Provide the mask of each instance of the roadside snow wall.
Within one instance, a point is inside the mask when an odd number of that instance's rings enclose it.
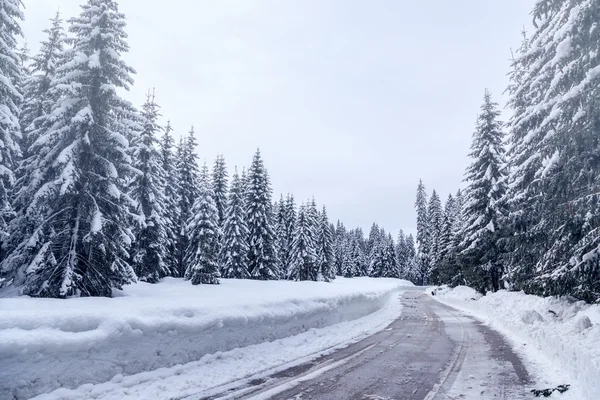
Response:
[[[565,395],[579,400],[588,399],[597,399],[600,392],[600,305],[590,305],[583,302],[565,298],[548,297],[544,298],[517,292],[500,291],[496,293],[489,293],[483,297],[471,288],[460,286],[451,290],[445,289],[438,291],[434,299],[470,313],[512,339],[518,350],[533,362],[542,365],[551,365],[555,371],[550,378],[554,385],[563,384],[571,384],[571,388]],[[545,359],[540,359],[539,354]]]
[[[21,297],[0,299],[0,398],[26,398],[62,387],[75,388],[83,384],[104,382],[119,374],[128,375],[198,360],[203,356],[295,335],[313,328],[320,328],[363,317],[383,307],[400,286],[411,284],[400,280],[363,278],[347,279],[340,278],[332,283],[312,282],[265,282],[224,280],[220,286],[193,286],[178,279],[168,279],[157,285],[139,283],[117,294],[115,298],[84,298],[61,300]]]

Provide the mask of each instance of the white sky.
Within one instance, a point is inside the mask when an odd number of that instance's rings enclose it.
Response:
[[[326,203],[331,220],[341,219],[349,228],[360,226],[367,232],[373,220],[395,234],[400,229],[414,233],[415,217],[413,206],[418,179],[422,178],[429,190],[436,189],[444,199],[461,185],[472,133],[485,88],[489,88],[497,101],[503,104],[511,49],[519,47],[521,27],[529,25],[534,0],[431,0],[427,1],[367,0],[120,0],[120,8],[127,16],[131,50],[125,59],[137,70],[136,83],[127,98],[139,107],[148,88],[154,87],[164,116],[170,119],[177,133],[187,132],[194,123],[199,145],[198,154],[212,166],[216,154],[224,154],[229,167],[249,165],[255,150],[259,146],[272,179],[274,194],[293,192],[299,202],[314,195],[320,205]],[[26,20],[22,27],[31,50],[36,51],[51,18],[59,7],[64,19],[77,15],[82,0],[24,0]]]

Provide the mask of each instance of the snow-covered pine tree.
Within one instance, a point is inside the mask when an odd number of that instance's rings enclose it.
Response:
[[[326,282],[335,279],[336,274],[335,272],[334,257],[333,236],[327,214],[326,208],[324,205],[321,213],[316,238],[317,242],[316,247],[317,264],[319,273]]]
[[[420,268],[418,264],[417,255],[417,251],[414,237],[411,233],[406,237],[406,241],[407,263],[407,275],[411,278],[407,278],[412,282],[417,284],[421,284],[420,272]]]
[[[248,240],[249,250],[248,256],[249,262],[249,269],[252,279],[267,280],[279,279],[281,273],[278,269],[278,263],[276,255],[276,242],[272,217],[271,190],[267,173],[262,160],[259,149],[257,150],[250,168],[247,173],[246,192],[247,221],[249,232]]]
[[[347,232],[345,226],[339,219],[336,225],[334,241],[334,260],[336,272],[336,275],[341,276],[345,276],[345,267],[348,256],[346,249],[347,237]]]
[[[178,275],[183,277],[188,267],[184,261],[190,244],[187,226],[193,215],[191,211],[194,204],[199,195],[199,169],[195,150],[197,145],[193,126],[187,136],[181,140],[178,150],[177,165],[177,184],[179,192],[177,197],[179,202],[178,207],[177,235],[176,256]]]
[[[417,194],[415,206],[417,214],[417,227],[416,244],[418,249],[417,252],[417,264],[420,272],[419,276],[420,284],[425,285],[428,281],[428,272],[430,268],[430,243],[429,220],[427,212],[427,204],[428,204],[425,186],[420,179],[417,190]]]
[[[440,284],[451,284],[452,280],[457,275],[456,250],[454,246],[454,230],[456,215],[456,202],[454,197],[450,194],[447,199],[444,208],[439,244],[439,259],[437,268],[438,272],[438,280]]]
[[[505,174],[506,163],[504,157],[502,123],[497,119],[500,114],[497,104],[492,101],[490,92],[486,90],[471,148],[470,157],[473,161],[466,171],[465,179],[467,183],[465,208],[464,212],[467,217],[467,222],[464,230],[465,234],[461,247],[461,256],[465,261],[467,268],[464,272],[470,284],[483,293],[489,290],[495,291],[499,289],[500,281],[504,269],[500,261],[501,249],[498,242],[504,210],[501,201],[506,189]]]
[[[21,0],[0,0],[0,141],[1,145],[0,150],[0,238],[4,239],[8,233],[8,223],[14,215],[10,197],[10,192],[15,181],[14,172],[20,155],[19,141],[21,137],[19,121],[20,107],[23,97],[17,88],[22,79],[22,74],[19,57],[16,51],[17,47],[17,37],[23,35],[18,21],[23,20],[23,14],[21,10]]]
[[[441,201],[435,190],[433,190],[429,201],[427,213],[428,219],[428,228],[430,244],[429,247],[429,260],[430,264],[428,273],[429,279],[433,284],[439,284],[438,269],[440,247],[439,244],[441,233],[443,215]]]
[[[352,277],[365,276],[366,262],[364,253],[358,235],[356,235],[356,231],[352,231],[349,235],[346,250],[348,253],[344,268],[344,277],[350,278]]]
[[[375,255],[374,253],[376,250],[377,245],[381,242],[382,238],[381,237],[381,231],[379,227],[376,223],[373,223],[370,229],[368,238],[366,244],[366,253],[369,259],[368,260],[369,264],[371,264]]]
[[[399,278],[400,271],[399,270],[397,257],[396,252],[396,246],[393,238],[391,234],[388,234],[386,241],[385,256],[385,262],[387,267],[386,271],[383,276],[391,278]]]
[[[291,249],[294,238],[296,219],[296,209],[294,197],[292,194],[288,194],[286,198],[284,209],[284,239],[281,243],[285,245],[285,249],[280,251],[283,257],[280,261],[281,265],[285,268],[282,272],[282,276],[288,276],[288,270],[290,265]]]
[[[198,196],[191,210],[191,215],[186,229],[189,240],[184,262],[186,266],[185,279],[190,280],[193,285],[202,284],[218,284],[220,275],[220,248],[219,238],[221,234],[218,224],[218,213],[210,180],[208,168],[205,163],[202,169],[198,181]]]
[[[537,28],[518,59],[519,72],[513,72],[510,105],[514,112],[510,123],[511,165],[510,191],[507,197],[512,211],[512,230],[517,232],[512,238],[511,276],[517,288],[544,295],[570,294],[588,301],[600,299],[600,189],[600,163],[597,156],[600,150],[600,137],[598,133],[600,86],[600,32],[598,28],[599,9],[596,1],[539,0],[532,13]]]
[[[44,117],[49,115],[53,106],[57,101],[57,91],[50,92],[51,83],[55,76],[57,67],[64,61],[64,50],[66,42],[66,38],[60,13],[58,11],[53,19],[51,28],[42,31],[47,35],[47,39],[41,42],[40,51],[31,59],[30,74],[24,79],[23,90],[24,101],[20,118],[20,123],[23,137],[22,144],[26,164],[30,155],[28,149],[35,140],[40,128],[42,128]]]
[[[308,280],[317,281],[319,273],[319,269],[317,262],[316,241],[314,227],[309,210],[312,206],[303,204],[299,208],[296,223],[296,228],[293,241],[291,255],[290,278],[297,281],[301,281]]]
[[[406,243],[406,237],[403,231],[404,230],[400,230],[398,236],[396,244],[396,256],[397,260],[398,272],[400,278],[410,280],[409,273],[409,268],[408,251]]]
[[[169,120],[164,128],[164,132],[160,140],[161,165],[165,178],[164,195],[165,207],[163,213],[164,225],[166,237],[165,240],[165,247],[166,251],[165,258],[170,276],[179,276],[177,264],[177,237],[180,230],[178,225],[179,219],[179,200],[178,195],[180,192],[178,185],[176,162],[175,156],[173,151],[175,143],[172,133],[172,127]]]
[[[228,175],[225,160],[223,155],[218,155],[213,168],[212,179],[213,190],[215,194],[215,202],[218,210],[219,220],[219,225],[222,229],[225,217],[225,211],[227,204],[228,182]]]
[[[129,246],[133,238],[129,227],[130,208],[134,203],[124,192],[124,184],[132,169],[128,141],[123,135],[137,125],[137,114],[131,105],[118,96],[116,88],[128,89],[133,81],[130,75],[135,72],[120,58],[127,50],[124,15],[118,11],[117,3],[112,0],[87,0],[79,17],[70,20],[70,29],[74,37],[72,56],[69,62],[58,67],[50,89],[58,102],[52,109],[49,125],[31,146],[31,154],[37,155],[31,162],[36,173],[30,177],[20,194],[32,201],[20,217],[24,221],[37,221],[36,228],[29,232],[18,231],[21,242],[5,261],[4,265],[17,270],[15,284],[22,285],[24,294],[47,297],[86,296],[111,296],[113,289],[136,280],[135,273],[127,261]]]
[[[157,146],[158,142],[157,136],[164,129],[158,124],[159,112],[159,107],[156,102],[154,93],[147,93],[147,99],[142,108],[142,130],[139,139],[133,144],[134,167],[138,172],[130,184],[131,196],[137,203],[136,214],[143,215],[144,219],[135,231],[135,242],[132,249],[132,264],[139,279],[151,283],[155,283],[170,273],[167,257],[168,248],[166,227],[167,223],[164,217],[167,207],[165,192],[166,182],[162,156]]]
[[[245,279],[250,277],[248,270],[248,246],[247,242],[248,234],[248,230],[246,222],[246,208],[242,183],[239,177],[236,169],[232,177],[231,186],[226,210],[224,226],[222,256],[223,261],[222,270],[222,277],[229,278]]]

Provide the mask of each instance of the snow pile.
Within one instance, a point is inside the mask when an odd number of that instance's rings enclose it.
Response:
[[[471,288],[459,287],[451,290],[447,289],[438,290],[433,298],[467,312],[486,322],[509,338],[524,358],[531,363],[535,373],[540,381],[539,386],[547,385],[571,384],[571,389],[560,398],[579,399],[595,398],[600,391],[600,305],[592,305],[570,299],[532,296],[519,292],[510,292],[502,291],[482,296]]]
[[[75,388],[85,383],[105,382],[116,376],[134,374],[198,360],[207,355],[293,336],[307,331],[361,318],[377,311],[389,303],[398,288],[409,283],[392,279],[372,279],[366,278],[338,279],[331,283],[274,281],[268,282],[225,280],[218,286],[193,286],[179,279],[169,278],[156,285],[141,283],[128,287],[115,298],[85,298],[62,300],[21,297],[0,299],[0,398],[23,398],[62,387]]]

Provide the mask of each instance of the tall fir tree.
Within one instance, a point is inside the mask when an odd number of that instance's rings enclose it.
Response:
[[[177,177],[177,184],[179,192],[177,197],[179,201],[178,208],[178,218],[177,227],[178,227],[176,248],[177,276],[184,276],[187,269],[184,260],[190,244],[189,232],[187,231],[188,223],[192,217],[192,208],[199,195],[199,170],[196,152],[196,142],[194,129],[193,126],[187,136],[181,140],[178,150]]]
[[[230,278],[245,279],[250,277],[248,269],[248,245],[247,241],[248,235],[248,230],[245,213],[246,209],[242,183],[237,173],[237,168],[232,176],[231,189],[229,195],[225,216],[223,236],[222,261],[223,259],[222,272],[223,278]]]
[[[19,146],[19,142],[21,137],[19,120],[20,112],[20,107],[23,97],[18,88],[22,78],[22,74],[19,57],[17,53],[17,38],[22,35],[20,21],[24,18],[21,9],[21,0],[0,0],[0,143],[3,143],[0,147],[0,237],[4,240],[8,234],[8,223],[14,214],[10,195],[15,179],[14,172],[21,154]]]
[[[600,60],[597,55],[600,50],[600,34],[596,26],[600,13],[597,3],[593,1],[542,0],[537,2],[532,12],[536,29],[530,39],[525,38],[519,55],[512,66],[509,107],[514,111],[510,124],[510,190],[506,198],[511,211],[510,230],[515,234],[508,236],[511,255],[509,277],[515,288],[536,294],[551,295],[571,294],[587,301],[594,301],[600,298],[600,206],[600,162],[597,156],[600,150],[600,136],[598,132],[599,111],[597,104],[600,97]]]
[[[185,279],[190,280],[193,285],[202,284],[219,284],[220,268],[219,261],[220,257],[220,230],[218,224],[218,212],[215,201],[209,174],[208,167],[204,164],[198,182],[198,195],[191,210],[191,216],[187,225],[188,245],[184,260],[186,266]]]
[[[290,273],[290,279],[301,281],[310,280],[315,281],[318,279],[319,269],[317,262],[316,240],[314,228],[314,223],[310,214],[311,205],[302,204],[299,208],[297,216],[296,228],[292,245]]]
[[[215,194],[215,202],[217,207],[219,218],[219,225],[222,229],[225,217],[225,211],[227,204],[228,182],[228,174],[225,160],[223,155],[219,155],[216,160],[213,168],[212,179],[213,190]]]
[[[498,120],[500,114],[497,104],[492,101],[490,92],[486,90],[471,148],[470,157],[473,161],[467,169],[465,179],[467,183],[465,208],[466,222],[463,241],[461,245],[463,257],[468,268],[465,272],[469,283],[484,294],[487,290],[497,291],[499,287],[503,271],[503,267],[500,261],[501,249],[499,242],[501,231],[501,223],[504,211],[502,200],[506,190],[505,169],[506,163],[504,155],[502,123]]]
[[[154,93],[148,93],[146,101],[142,108],[142,129],[140,137],[134,145],[134,167],[138,172],[130,184],[132,198],[137,202],[136,214],[144,217],[135,233],[136,238],[132,251],[132,264],[139,279],[151,283],[155,283],[170,273],[168,261],[167,223],[165,219],[167,204],[165,193],[165,173],[163,169],[162,156],[157,146],[158,142],[157,136],[164,129],[158,124],[159,112],[159,107],[156,102]]]
[[[335,279],[336,273],[335,274],[334,255],[333,234],[331,230],[330,224],[328,219],[326,207],[324,205],[319,217],[318,231],[316,235],[316,247],[317,265],[319,273],[323,280],[328,281]]]
[[[30,176],[20,195],[30,199],[30,205],[19,215],[19,220],[34,229],[20,230],[15,235],[21,239],[20,243],[4,262],[4,268],[16,270],[15,283],[22,286],[25,294],[48,297],[85,296],[111,296],[113,289],[136,280],[135,273],[127,261],[129,247],[133,238],[129,226],[130,208],[134,203],[123,190],[132,169],[128,142],[123,133],[137,126],[137,114],[131,105],[118,96],[116,88],[128,89],[133,81],[130,76],[134,71],[120,58],[128,49],[125,30],[125,16],[118,11],[117,3],[112,0],[87,0],[79,17],[70,20],[70,31],[75,37],[70,61],[57,68],[56,76],[51,85],[51,94],[59,100],[52,110],[44,131],[32,146],[31,154],[37,154],[31,164],[36,173]]]
[[[31,59],[30,74],[24,79],[23,90],[24,100],[20,120],[23,138],[22,143],[25,161],[31,156],[28,149],[36,140],[45,117],[49,115],[53,106],[58,100],[56,91],[50,91],[51,84],[56,75],[56,69],[64,61],[64,50],[67,39],[59,11],[51,21],[53,26],[43,31],[47,36],[47,40],[41,42],[40,51]]]
[[[428,223],[427,229],[429,233],[429,262],[428,279],[434,284],[439,284],[439,273],[440,245],[440,241],[442,226],[443,215],[441,201],[435,190],[433,190],[429,202],[427,211]]]
[[[247,221],[249,232],[248,240],[249,250],[248,256],[249,262],[249,271],[253,279],[264,280],[272,280],[279,279],[281,273],[278,269],[278,264],[276,252],[276,242],[273,221],[271,197],[271,190],[267,173],[258,149],[246,177],[246,193]]]
[[[427,284],[428,280],[428,274],[431,262],[430,259],[430,241],[429,222],[427,206],[427,195],[425,186],[421,179],[418,186],[415,206],[417,214],[417,227],[416,244],[418,249],[417,256],[417,264],[420,272],[419,283],[423,285]]]
[[[170,276],[179,276],[177,258],[177,238],[180,230],[178,225],[179,219],[179,194],[180,192],[174,150],[175,142],[172,133],[173,129],[169,120],[164,128],[164,132],[160,140],[161,165],[165,177],[164,196],[165,205],[163,215],[166,237],[165,241],[166,255],[165,260],[167,264]]]
[[[336,225],[334,241],[334,260],[336,272],[337,276],[344,276],[346,268],[346,262],[348,257],[347,246],[347,232],[345,226],[339,219]]]

